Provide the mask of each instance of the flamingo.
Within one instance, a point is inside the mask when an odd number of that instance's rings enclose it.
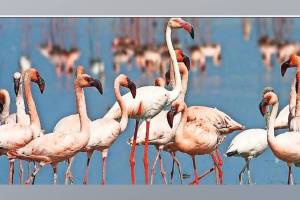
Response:
[[[195,159],[195,155],[211,154],[216,151],[217,147],[221,139],[218,129],[214,125],[210,123],[206,123],[198,120],[188,121],[188,110],[186,105],[183,101],[180,106],[179,104],[170,110],[167,115],[168,123],[172,126],[173,121],[174,117],[174,113],[182,112],[181,119],[175,134],[175,144],[177,149],[182,152],[188,154],[192,157],[194,172],[194,179],[193,184],[198,184],[201,177],[198,177],[197,169]],[[218,164],[220,161],[214,160],[215,164],[218,169],[220,174],[222,172]],[[214,169],[212,168],[208,173]],[[222,182],[222,178],[220,181]]]
[[[284,76],[287,69],[289,68],[296,67],[296,77],[291,86],[290,100],[289,107],[290,113],[288,118],[289,120],[289,130],[292,131],[300,131],[300,99],[299,95],[298,84],[300,80],[300,57],[295,54],[294,54],[290,56],[290,58],[281,65],[281,75]]]
[[[180,18],[171,18],[168,23],[166,30],[166,36],[167,44],[174,67],[175,74],[176,84],[175,88],[171,91],[169,91],[164,88],[157,86],[147,86],[141,87],[137,89],[137,95],[135,99],[128,93],[122,96],[126,104],[126,108],[128,109],[129,117],[136,119],[136,122],[134,134],[134,139],[130,154],[131,180],[132,184],[136,183],[135,182],[135,178],[134,169],[135,163],[134,159],[135,153],[138,124],[140,119],[146,120],[146,136],[144,148],[144,161],[145,179],[145,183],[148,184],[148,151],[150,120],[155,116],[168,105],[178,98],[181,90],[181,82],[179,69],[178,64],[176,58],[176,54],[172,44],[171,37],[171,32],[172,28],[182,28],[189,32],[192,38],[194,37],[194,33],[193,28],[189,23]],[[113,106],[104,117],[109,118],[118,119],[121,115],[121,111],[119,106],[116,102]]]
[[[105,184],[106,180],[106,159],[108,155],[108,151],[110,147],[115,141],[120,134],[126,129],[128,120],[128,115],[125,103],[124,102],[121,97],[120,90],[120,86],[126,87],[130,89],[133,98],[135,98],[136,92],[136,86],[126,75],[120,74],[115,80],[114,86],[114,90],[117,101],[121,107],[122,115],[120,122],[113,119],[107,118],[100,118],[91,122],[91,135],[88,144],[82,150],[87,153],[87,164],[85,172],[84,180],[84,184],[87,184],[88,180],[88,175],[90,160],[92,155],[94,151],[100,151],[102,154],[102,184]],[[65,132],[65,133],[78,131],[80,128],[78,124],[79,120],[78,114],[65,117],[58,122],[54,129],[54,132]],[[72,165],[73,159],[70,159],[70,161],[66,175],[67,178],[70,174],[70,166]]]
[[[40,76],[37,70],[33,68],[31,68],[25,71],[24,78],[25,94],[29,111],[30,121],[29,125],[18,123],[8,124],[0,126],[0,144],[1,154],[6,154],[8,151],[17,149],[22,147],[29,143],[32,139],[40,136],[41,132],[41,127],[36,108],[31,92],[30,83],[31,82],[37,83],[42,94],[43,93],[45,86],[44,80]],[[10,171],[9,178],[9,184],[13,184],[13,178],[12,180],[13,175],[14,159],[9,157],[9,166],[10,164],[9,171]]]
[[[47,164],[51,164],[53,169],[54,175],[54,183],[57,184],[57,164],[62,161],[63,161],[72,157],[88,144],[90,133],[90,121],[87,115],[84,93],[82,88],[91,87],[96,87],[98,91],[102,94],[102,86],[100,82],[86,74],[82,74],[74,80],[74,85],[76,97],[77,107],[80,118],[80,132],[73,132],[68,134],[55,132],[35,139],[25,146],[16,150],[12,150],[7,153],[10,158],[17,158],[25,160],[38,162],[38,165],[26,182],[27,185],[33,180],[42,167]],[[36,114],[36,120],[38,117]]]
[[[165,185],[167,182],[161,156],[160,154],[163,149],[164,151],[165,145],[166,145],[174,140],[175,132],[176,129],[180,119],[180,115],[177,115],[174,120],[176,125],[172,128],[168,125],[167,118],[166,118],[168,110],[162,110],[159,114],[152,118],[153,125],[149,132],[149,145],[155,145],[157,150],[157,154],[154,161],[152,166],[150,179],[150,183],[153,184],[154,170],[156,163],[158,159],[160,160],[161,174],[163,178]],[[179,99],[184,98],[186,92],[187,86],[188,75],[188,71],[190,64],[189,58],[180,50],[175,50],[181,76],[182,76],[182,90],[180,95],[172,104],[178,101]],[[137,135],[136,144],[139,145],[143,145],[145,142],[146,123],[144,120],[139,126]],[[160,77],[155,80],[155,86],[165,87],[165,80]],[[129,144],[133,145],[133,138],[129,139]],[[180,165],[176,159],[175,161],[178,167]],[[166,74],[170,75],[170,71]]]
[[[9,116],[10,99],[10,96],[7,90],[3,89],[1,89],[0,92],[0,125],[4,124],[8,124],[7,119]]]
[[[262,115],[267,117],[268,124],[267,127],[267,138],[268,144],[274,155],[281,160],[287,163],[288,169],[288,184],[293,184],[293,177],[291,168],[293,163],[296,166],[300,166],[300,136],[299,131],[292,131],[283,133],[275,137],[274,132],[274,126],[275,118],[278,112],[279,102],[278,98],[276,94],[272,88],[265,88],[263,92],[263,96],[261,101],[259,105],[260,109]],[[267,106],[271,106],[272,109],[271,114],[266,116]],[[299,88],[299,84],[297,84],[297,88]]]
[[[23,88],[22,90],[23,85],[23,81],[21,73],[17,72],[15,72],[13,77],[14,83],[14,89],[16,96],[16,102],[17,112],[9,115],[7,119],[8,123],[19,123],[25,125],[30,125],[30,118],[28,114],[26,114],[25,109],[24,99],[23,94]]]

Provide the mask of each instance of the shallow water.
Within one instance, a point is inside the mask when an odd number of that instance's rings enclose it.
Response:
[[[249,128],[264,128],[264,121],[259,112],[258,107],[262,90],[266,86],[272,86],[276,91],[280,99],[280,107],[283,108],[288,103],[289,87],[293,76],[294,70],[288,71],[286,77],[281,77],[278,63],[272,71],[266,71],[262,63],[261,56],[257,47],[258,29],[254,24],[250,40],[244,41],[242,35],[241,18],[213,18],[211,22],[211,41],[220,43],[222,47],[222,61],[220,67],[215,67],[210,60],[207,65],[207,71],[205,75],[201,75],[197,72],[190,72],[189,86],[186,98],[188,105],[204,105],[218,108]],[[46,89],[44,94],[40,94],[37,87],[33,86],[34,95],[43,128],[50,133],[57,121],[64,116],[75,112],[74,97],[72,89],[73,79],[57,78],[54,71],[54,67],[38,52],[37,45],[46,40],[48,31],[45,25],[50,19],[12,18],[1,19],[0,21],[0,87],[8,89],[11,95],[13,96],[13,88],[12,75],[18,68],[19,57],[25,54],[30,56],[33,66],[39,69],[41,76],[46,80]],[[103,116],[106,111],[114,102],[113,81],[116,76],[112,69],[112,61],[111,42],[115,36],[120,36],[122,31],[118,29],[118,19],[103,18],[96,21],[99,28],[94,40],[100,44],[100,55],[106,66],[104,93],[102,97],[93,89],[86,90],[87,107],[91,119]],[[126,143],[128,138],[132,136],[134,123],[131,119],[126,130],[110,149],[107,161],[107,184],[130,184],[129,156],[130,148]],[[285,164],[274,157],[271,151],[267,150],[264,154],[251,162],[252,175],[255,184],[285,184],[287,180],[287,168]],[[77,63],[88,67],[90,56],[88,26],[89,20],[86,18],[76,19],[76,23],[73,27],[72,37],[70,35],[71,31],[65,33],[64,45],[68,46],[76,44],[81,49],[81,56]],[[224,184],[238,184],[238,174],[244,164],[244,160],[240,158],[224,158]],[[89,184],[99,184],[101,177],[101,166],[100,153],[96,152],[92,157],[89,179]],[[123,66],[121,72],[126,74],[139,86],[153,83],[153,77],[143,76],[134,65],[129,71]],[[79,153],[76,157],[73,167],[73,172],[76,184],[81,184],[87,156],[83,153]],[[138,147],[136,157],[136,173],[137,183],[144,184],[143,161],[143,148]],[[52,184],[52,169],[48,165],[37,175],[36,184]],[[6,157],[0,157],[0,183],[6,184],[8,172],[8,163]],[[178,153],[178,157],[182,164],[184,173],[193,175],[191,159],[186,155]],[[211,158],[207,156],[198,156],[197,161],[199,174],[212,166]],[[300,19],[294,19],[293,30],[290,38],[296,41],[300,39],[299,33],[300,29]],[[184,44],[183,49],[194,43],[184,31],[178,31],[180,41]],[[158,42],[164,42],[163,24],[161,19],[155,35]],[[226,138],[225,143],[220,146],[221,154],[225,152],[231,140],[238,132],[234,132]],[[168,177],[171,169],[171,159],[167,153],[163,153],[164,162]],[[66,165],[60,163],[59,168],[60,184],[63,180]],[[202,184],[214,184],[214,174],[202,179]],[[298,168],[294,168],[295,183],[300,182],[300,174]],[[162,184],[158,165],[155,177],[155,183]],[[150,162],[154,157],[155,149],[150,147]],[[12,96],[11,110],[15,112],[15,102]],[[191,182],[192,177],[184,180],[185,184]],[[178,177],[175,173],[175,182],[179,184]],[[14,182],[18,182],[17,170]],[[24,161],[26,174],[27,172],[26,165]],[[24,29],[24,23],[28,25]]]

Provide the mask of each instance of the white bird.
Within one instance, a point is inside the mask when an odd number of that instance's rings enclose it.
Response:
[[[137,95],[134,100],[130,93],[125,94],[122,98],[123,98],[126,104],[126,108],[128,109],[129,117],[136,119],[136,124],[134,134],[134,139],[130,155],[131,181],[134,185],[135,181],[135,177],[134,172],[135,160],[134,162],[136,144],[137,132],[138,124],[140,119],[146,120],[146,136],[144,148],[144,163],[145,179],[145,183],[148,184],[148,148],[149,142],[148,135],[149,137],[150,120],[155,116],[162,110],[167,106],[177,99],[180,93],[181,89],[181,81],[178,63],[176,59],[176,54],[172,44],[171,37],[171,32],[172,28],[182,28],[189,32],[193,39],[194,35],[193,27],[187,22],[186,22],[180,18],[171,18],[168,23],[166,30],[166,36],[167,44],[169,51],[174,67],[176,83],[174,90],[170,91],[158,86],[147,86],[141,87],[137,89]],[[121,117],[121,111],[119,106],[116,102],[113,106],[104,117],[109,118],[117,119]]]
[[[244,167],[242,169],[239,175],[239,180],[241,185],[243,182],[243,176],[246,169],[247,167],[248,179],[248,183],[251,185],[252,181],[250,173],[250,161],[254,158],[258,157],[259,156],[268,148],[267,135],[267,131],[264,129],[249,129],[244,131],[243,131],[233,138],[233,139],[230,144],[226,153],[226,156],[229,157],[233,156],[237,157],[241,157],[245,159],[246,163]]]
[[[87,163],[86,170],[83,183],[87,184],[88,180],[88,176],[90,161],[92,155],[94,151],[100,151],[102,154],[102,184],[105,184],[106,180],[106,159],[108,155],[108,151],[111,146],[122,132],[126,129],[128,120],[128,115],[126,107],[124,102],[121,97],[120,90],[120,86],[126,87],[130,89],[132,96],[135,97],[136,93],[136,87],[134,83],[125,75],[121,74],[115,79],[114,90],[117,101],[121,108],[122,112],[122,116],[120,122],[113,119],[107,118],[100,118],[96,120],[92,121],[90,131],[91,135],[88,144],[84,147],[83,151],[87,153]],[[60,132],[64,133],[75,132],[80,130],[79,121],[80,123],[78,114],[65,117],[58,122],[54,129],[54,132]],[[72,165],[73,159],[71,159],[66,174],[66,184],[67,182],[67,178],[72,177],[70,167]]]

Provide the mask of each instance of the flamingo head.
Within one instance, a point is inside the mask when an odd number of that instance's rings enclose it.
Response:
[[[102,85],[100,81],[100,80],[92,78],[92,77],[86,74],[81,74],[83,75],[78,76],[76,80],[75,81],[75,85],[76,83],[80,86],[79,87],[83,88],[90,87],[94,87],[98,90],[100,94],[103,94],[103,90]]]
[[[278,98],[273,89],[274,88],[268,87],[266,87],[263,91],[263,96],[261,101],[259,105],[259,109],[262,115],[265,116],[267,112],[267,108],[268,106],[272,106],[276,103],[278,102]]]
[[[190,61],[189,57],[185,55],[181,49],[176,49],[175,51],[178,64],[179,64],[179,67],[180,73],[184,73],[182,72],[186,69],[183,68],[186,68],[188,70],[190,70]],[[165,74],[166,85],[169,85],[171,78],[170,70],[168,70]]]
[[[22,77],[20,72],[15,72],[13,76],[14,85],[14,89],[15,95],[17,95],[19,91],[21,83],[21,77]]]
[[[190,70],[190,61],[189,57],[185,55],[181,49],[177,49],[175,50],[177,61],[177,62],[181,62],[184,63],[187,69]]]
[[[193,39],[194,39],[194,31],[193,26],[189,23],[185,21],[181,18],[171,18],[168,22],[168,26],[171,28],[182,28],[188,32]]]
[[[185,103],[183,102],[185,101],[179,101],[177,102],[170,107],[172,108],[168,111],[167,116],[167,120],[170,127],[171,128],[173,128],[173,124],[174,118],[178,113],[183,111],[187,107]]]
[[[82,65],[79,65],[76,69],[75,77],[76,76],[77,77],[85,73],[85,69],[84,68]]]
[[[116,78],[115,83],[115,88],[117,83],[118,84],[119,81],[120,85],[129,89],[131,93],[133,98],[137,97],[136,96],[136,86],[126,75],[122,74],[121,74]]]
[[[44,80],[40,75],[37,69],[33,68],[30,68],[25,71],[25,75],[24,75],[25,77],[30,79],[30,80],[38,85],[41,93],[43,93],[45,88],[45,82]]]
[[[5,97],[4,90],[0,90],[0,113],[2,113],[4,108],[4,104],[6,103],[6,98]]]
[[[283,77],[286,72],[288,68],[290,68],[300,66],[300,57],[298,55],[294,54],[292,55],[291,55],[289,59],[281,64],[281,74]]]

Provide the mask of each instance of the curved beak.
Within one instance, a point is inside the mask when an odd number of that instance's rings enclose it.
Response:
[[[16,97],[18,93],[20,88],[20,79],[14,79],[14,90]]]
[[[3,109],[3,105],[0,101],[0,113],[2,113]]]
[[[101,83],[100,80],[92,78],[91,78],[89,82],[89,84],[97,89],[102,96],[103,93],[103,88]]]
[[[165,74],[166,85],[168,86],[170,82],[170,70],[168,70]]]
[[[188,70],[190,70],[190,60],[188,56],[184,55],[183,56],[183,61]]]
[[[265,99],[264,99],[260,102],[259,107],[259,109],[262,116],[265,116],[266,112],[266,107],[267,103]]]
[[[190,35],[193,40],[194,38],[194,31],[193,26],[189,23],[183,20],[179,20],[181,21],[179,22],[182,28],[187,31]]]
[[[134,99],[136,96],[136,85],[128,78],[127,77],[128,87],[129,88],[131,93]]]
[[[37,83],[39,87],[41,93],[43,93],[45,88],[45,83],[44,79],[40,77]]]
[[[289,61],[285,61],[285,62],[281,64],[281,75],[284,76],[287,70],[288,67],[289,69],[290,65],[290,61],[288,60]]]
[[[177,113],[176,109],[173,107],[172,106],[169,112],[168,110],[167,116],[167,120],[170,127],[171,128],[173,128],[173,123],[174,117]]]

